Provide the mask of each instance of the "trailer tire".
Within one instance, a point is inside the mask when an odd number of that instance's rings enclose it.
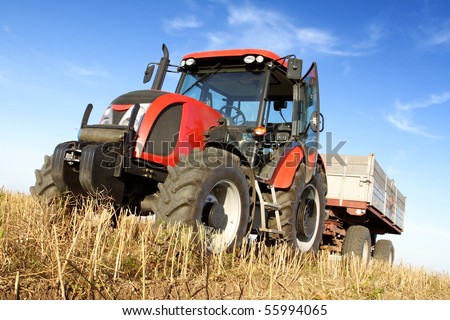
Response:
[[[378,240],[375,245],[374,248],[373,255],[373,259],[385,262],[392,266],[394,259],[394,254],[395,252],[393,244],[390,240]]]
[[[198,224],[204,224],[207,235],[207,247],[210,252],[230,251],[241,246],[251,223],[252,192],[247,177],[238,157],[224,150],[213,148],[207,148],[203,151],[195,149],[187,159],[183,158],[175,167],[168,167],[168,175],[164,183],[157,185],[160,191],[156,215],[162,221],[171,224],[181,223],[191,227],[198,232]]]
[[[60,196],[61,196],[61,192],[54,182],[51,173],[53,156],[45,155],[44,159],[44,163],[41,169],[35,170],[35,176],[36,178],[35,185],[30,187],[30,192],[32,196],[36,196],[38,197],[45,198],[49,201]]]
[[[369,229],[364,226],[356,225],[354,226],[350,226],[347,230],[346,235],[344,239],[342,252],[344,256],[352,258],[352,257],[360,259],[363,263],[367,264],[370,260],[371,254],[371,235]]]
[[[280,206],[280,219],[282,231],[284,231],[284,235],[280,236],[276,234],[269,234],[269,238],[267,242],[270,246],[276,240],[280,238],[290,245],[294,250],[302,252],[318,252],[322,240],[322,236],[324,229],[325,217],[326,191],[326,180],[325,173],[319,165],[316,173],[309,183],[305,184],[306,166],[302,163],[296,173],[292,184],[290,188],[286,190],[280,190],[276,192],[278,203]],[[268,220],[268,226],[272,229],[277,229],[277,223],[274,216],[270,216]],[[268,194],[268,198],[272,201],[272,197]]]

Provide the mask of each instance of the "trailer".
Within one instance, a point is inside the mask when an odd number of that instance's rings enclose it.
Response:
[[[389,178],[376,160],[374,153],[365,156],[324,154],[323,157],[326,163],[326,170],[328,189],[326,209],[327,215],[321,248],[344,255],[355,255],[368,262],[371,257],[391,263],[394,258],[394,246],[390,240],[377,239],[377,235],[390,234],[400,234],[404,231],[405,208],[406,198],[395,185],[394,180]]]

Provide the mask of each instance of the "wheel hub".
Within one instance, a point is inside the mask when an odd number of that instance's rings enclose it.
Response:
[[[212,204],[212,205],[208,215],[208,226],[212,227],[217,230],[223,230],[226,228],[228,221],[228,217],[225,213],[224,207],[221,204],[217,203]]]
[[[309,238],[313,236],[316,228],[316,223],[318,218],[316,204],[315,199],[308,197],[305,198],[299,206],[297,217],[297,228],[298,236]]]

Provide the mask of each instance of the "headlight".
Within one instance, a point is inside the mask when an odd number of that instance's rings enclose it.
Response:
[[[255,62],[256,59],[255,56],[249,55],[250,56],[246,56],[244,59],[244,61],[246,64],[250,64],[254,62]]]

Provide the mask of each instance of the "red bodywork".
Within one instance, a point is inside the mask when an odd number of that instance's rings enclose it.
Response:
[[[163,95],[154,100],[143,117],[137,133],[136,145],[134,157],[166,166],[174,166],[178,162],[180,154],[189,155],[192,149],[197,148],[203,149],[204,145],[204,138],[203,134],[212,126],[217,125],[217,120],[223,116],[220,113],[209,106],[203,103],[189,97],[173,93]],[[183,108],[177,142],[171,153],[167,156],[161,156],[145,152],[143,147],[145,145],[152,128],[159,115],[167,108],[175,104],[182,104]],[[113,110],[120,111],[126,111],[134,106],[129,104],[123,105],[116,104],[111,106]]]
[[[287,68],[287,62],[279,56],[271,51],[256,49],[235,49],[233,50],[221,50],[202,52],[191,53],[184,56],[183,60],[191,58],[198,59],[207,58],[230,57],[238,57],[242,56],[251,55],[257,56],[260,55],[274,61],[278,61],[282,65]]]
[[[303,159],[304,155],[302,148],[298,146],[286,151],[286,153],[280,160],[276,168],[270,181],[267,183],[277,188],[289,188],[292,183],[295,173],[298,167]]]
[[[142,159],[167,166],[174,166],[178,162],[180,154],[189,155],[192,149],[197,148],[203,149],[204,145],[203,138],[203,134],[212,126],[217,125],[217,120],[223,116],[220,113],[209,106],[189,97],[177,94],[168,94],[160,97],[155,100],[144,116],[138,132],[137,145],[141,146],[145,145],[147,138],[154,123],[163,110],[173,104],[183,104],[183,109],[178,139],[172,153],[165,157],[152,154],[143,151],[140,153],[137,147],[135,156]]]
[[[271,179],[265,182],[270,185],[272,185],[276,188],[289,188],[293,181],[296,172],[300,164],[303,160],[304,156],[304,151],[299,145],[286,151],[285,155],[281,158],[275,170]],[[326,173],[326,169],[321,157],[318,153],[317,163],[321,166],[324,173]],[[309,163],[315,166],[314,159],[309,159]]]
[[[133,104],[120,105],[114,104],[110,106],[112,107],[111,108],[116,111],[122,112],[127,111],[132,107],[133,107]]]

